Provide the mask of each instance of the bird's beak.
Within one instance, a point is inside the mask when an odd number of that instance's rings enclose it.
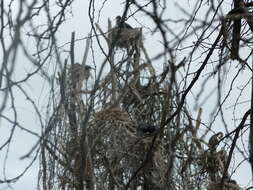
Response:
[[[91,65],[83,65],[85,66],[81,66],[86,69],[90,69],[97,70],[95,68],[90,66]]]

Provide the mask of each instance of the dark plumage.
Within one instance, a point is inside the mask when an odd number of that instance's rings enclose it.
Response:
[[[125,23],[125,22],[124,20],[121,26],[122,18],[121,16],[117,16],[116,19],[116,24],[119,28],[120,27],[128,29],[132,29],[134,28],[129,25],[130,24]]]
[[[145,123],[140,123],[137,127],[137,133],[140,134],[152,134],[157,131],[158,127],[156,127],[156,126]]]

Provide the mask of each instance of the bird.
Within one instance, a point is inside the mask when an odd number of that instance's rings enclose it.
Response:
[[[158,127],[147,123],[139,123],[137,127],[137,134],[142,135],[153,134],[157,131]]]
[[[95,69],[94,68],[88,65],[86,65],[82,66],[82,67],[84,75],[84,79],[87,80],[91,77],[91,69]]]
[[[219,142],[223,136],[223,133],[221,132],[218,133],[213,135],[209,140],[208,144],[209,148],[211,151],[215,151],[219,143]]]
[[[118,16],[114,19],[116,19],[116,23],[117,27],[119,27],[127,29],[133,29],[133,27],[126,23],[124,20],[122,22],[122,17],[120,16]]]
[[[70,77],[72,80],[74,87],[77,88],[81,89],[82,87],[82,83],[85,79],[85,82],[86,80],[87,82],[91,75],[91,69],[95,69],[94,68],[88,65],[82,65],[78,63],[74,63],[76,64],[71,65],[69,72],[70,73]]]

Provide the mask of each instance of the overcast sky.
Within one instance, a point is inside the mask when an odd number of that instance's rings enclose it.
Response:
[[[69,16],[65,24],[62,25],[57,35],[58,45],[60,46],[70,41],[71,33],[75,31],[77,39],[86,37],[91,29],[90,22],[88,16],[88,0],[75,0],[72,7],[73,18]],[[7,163],[6,173],[9,178],[14,177],[18,172],[23,170],[26,165],[33,159],[31,158],[20,160],[19,158],[29,151],[36,141],[37,137],[30,135],[18,129],[15,134],[15,141],[11,143],[10,154]],[[32,106],[17,89],[15,92],[15,100],[17,104],[18,118],[19,123],[31,130],[39,133],[41,129],[39,120]],[[144,37],[144,44],[150,56],[151,57],[160,52],[162,47],[158,39],[160,35],[154,34],[152,36],[148,27],[152,27],[153,23],[146,18],[144,14],[136,14],[136,20],[132,18],[126,21],[134,27],[141,27],[140,23],[148,28],[143,27]],[[34,76],[25,87],[42,111],[42,118],[46,119],[45,111],[48,99],[49,87],[45,79],[39,76]],[[105,3],[100,15],[99,24],[104,31],[106,31],[108,18],[113,21],[117,15],[121,15],[124,8],[123,1],[117,0],[110,0]],[[38,160],[16,184],[10,185],[15,189],[37,189],[38,167]],[[250,180],[250,169],[248,164],[243,164],[237,171],[232,178],[236,178],[240,185],[247,186]],[[26,72],[33,69],[24,57],[20,50],[17,67],[14,78],[18,79],[25,75]],[[217,96],[213,96],[203,107],[203,112],[202,119],[208,122],[210,119],[210,113],[216,101]],[[75,49],[76,61],[81,62],[86,41],[82,40],[76,43]],[[229,108],[230,104],[227,104],[228,110],[226,118],[232,130],[241,120],[234,121],[233,114],[233,110]],[[193,109],[195,104],[194,98],[194,90],[197,92],[200,87],[198,84],[186,101],[192,111],[197,115],[196,110]],[[9,129],[4,127],[8,125],[5,121],[1,121],[0,126],[1,133],[0,143],[4,142],[5,138],[5,134],[9,134]],[[249,103],[240,105],[235,112],[239,120],[249,107]],[[246,69],[241,77],[242,81],[235,81],[235,86],[239,88],[243,80],[244,85],[251,74]],[[94,39],[94,47],[96,52],[102,56],[96,56],[96,64],[101,63],[104,58]],[[167,14],[168,18],[185,16],[175,9],[171,9]],[[216,86],[215,78],[207,83],[207,90],[212,91]],[[237,69],[232,63],[229,67],[231,73],[226,80],[230,81]],[[218,126],[222,124],[218,118],[213,130],[216,131],[223,130]],[[162,63],[156,63],[154,66],[158,74],[162,69]],[[250,94],[250,89],[248,89],[248,94],[243,92],[242,97],[245,101],[249,100]],[[33,42],[28,39],[26,44],[32,52],[33,47]],[[232,94],[228,102],[234,102],[237,96]],[[189,10],[193,7],[188,0],[185,6]],[[0,163],[4,163],[4,154],[0,154]],[[103,0],[97,3],[97,11],[102,5]],[[230,89],[225,82],[224,87],[224,92]],[[0,190],[5,189],[6,185],[0,185]],[[23,30],[24,34],[30,29],[25,27]],[[69,50],[69,45],[61,47]],[[38,17],[37,23],[44,19]],[[90,55],[88,62],[93,63]],[[5,113],[8,115],[8,108]],[[199,67],[198,62],[195,67]],[[200,97],[204,100],[205,96]],[[178,55],[179,58],[184,56]],[[210,70],[213,67],[209,66]],[[98,12],[96,12],[97,19]],[[193,43],[189,41],[189,44]]]

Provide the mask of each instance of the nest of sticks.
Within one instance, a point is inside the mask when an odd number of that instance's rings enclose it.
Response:
[[[142,30],[137,28],[135,29],[120,28],[116,27],[114,28],[112,28],[109,34],[110,39],[111,43],[115,43],[115,46],[121,48],[128,48],[132,46],[136,45],[141,42],[142,42]]]
[[[118,107],[109,107],[95,113],[94,122],[94,131],[99,137],[96,144],[94,151],[96,152],[100,152],[100,156],[98,156],[94,166],[95,168],[99,169],[103,168],[104,165],[108,165],[112,169],[111,173],[116,176],[119,173],[129,173],[137,170],[141,163],[145,160],[151,146],[154,147],[153,148],[149,156],[148,163],[143,171],[138,174],[137,178],[145,175],[146,179],[148,179],[155,184],[160,185],[164,183],[163,177],[166,171],[164,171],[165,165],[161,147],[157,141],[152,145],[153,141],[153,136],[138,136],[136,129],[136,121],[131,120],[129,114],[125,111]]]

